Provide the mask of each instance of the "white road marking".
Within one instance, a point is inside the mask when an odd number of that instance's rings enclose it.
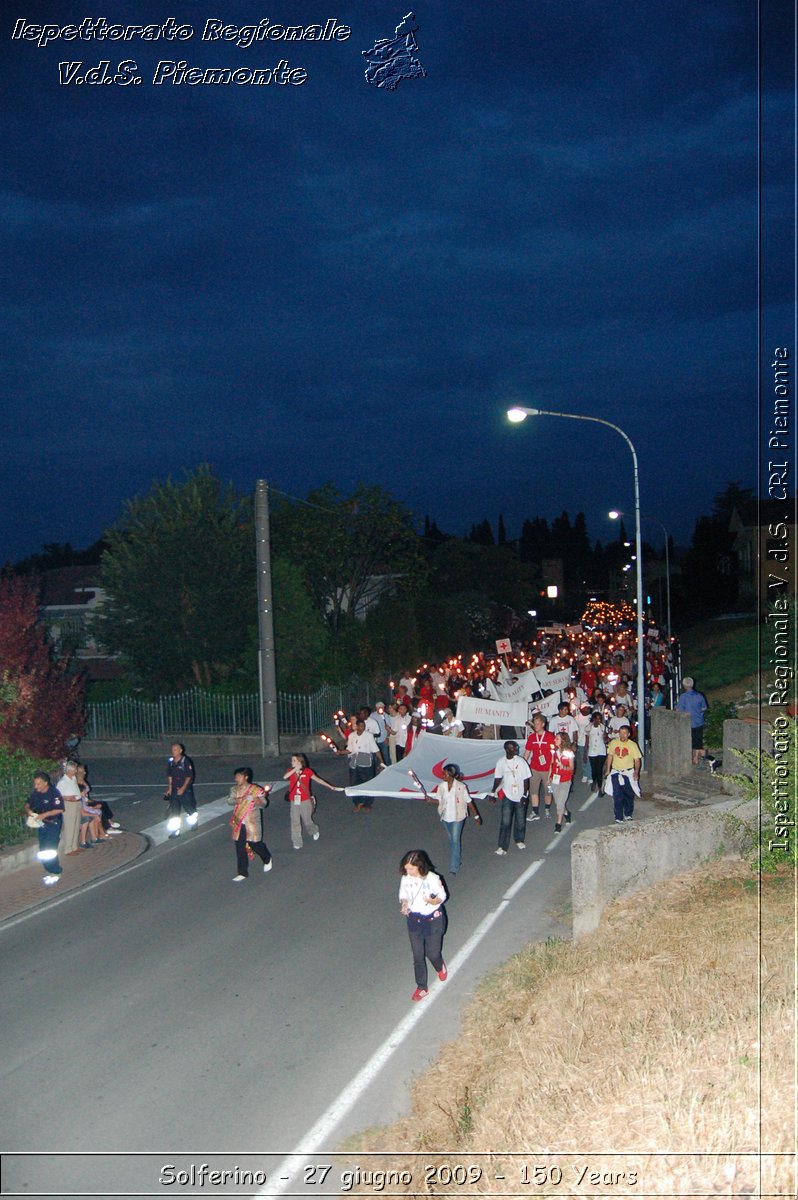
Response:
[[[197,807],[198,819],[196,828],[225,815],[229,816],[231,812],[231,807],[226,796],[225,796]],[[153,845],[159,845],[169,839],[169,833],[167,829],[167,818],[141,831],[143,835],[149,838]],[[272,793],[288,786],[284,780],[269,782]],[[184,821],[180,836],[171,840],[178,843],[186,830]]]
[[[580,806],[580,811],[584,811],[592,805],[598,797],[600,793],[594,793]]]
[[[274,1174],[255,1195],[260,1198],[277,1196],[287,1191],[291,1183],[290,1172],[300,1173],[307,1159],[323,1148],[328,1141],[333,1130],[348,1114],[394,1053],[403,1043],[424,1014],[443,992],[444,987],[438,986],[432,990],[426,999],[418,1003],[399,1023],[303,1138],[295,1150],[287,1155],[275,1169]],[[486,915],[452,960],[446,965],[451,979],[471,955],[520,889],[544,863],[540,858],[532,863],[504,895],[497,908]]]

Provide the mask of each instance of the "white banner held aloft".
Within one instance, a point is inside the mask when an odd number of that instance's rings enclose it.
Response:
[[[362,794],[407,799],[423,799],[423,794],[409,774],[411,770],[418,776],[427,792],[431,794],[443,778],[443,765],[453,761],[459,765],[463,780],[473,795],[485,795],[490,791],[496,764],[504,755],[503,740],[453,738],[426,732],[414,745],[410,753],[402,761],[379,772],[373,780],[345,789],[347,796]]]
[[[457,706],[457,718],[462,721],[477,722],[485,724],[523,727],[527,719],[527,700],[511,703],[503,701],[487,700],[474,697],[460,697]]]
[[[536,670],[537,677],[543,690],[557,691],[566,688],[571,683],[571,671],[569,667],[558,672],[551,674],[541,668]]]
[[[507,703],[512,703],[527,699],[534,693],[540,690],[537,674],[533,669],[518,675],[515,682],[510,684],[502,684],[498,689],[496,698]]]
[[[529,702],[529,713],[540,712],[547,720],[557,714],[561,696],[561,691],[556,691],[552,695],[539,700]]]

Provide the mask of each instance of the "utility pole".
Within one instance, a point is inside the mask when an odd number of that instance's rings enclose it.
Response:
[[[259,650],[259,682],[261,745],[262,755],[279,756],[278,707],[277,698],[271,562],[268,486],[266,480],[257,480],[255,495],[255,528],[256,536]]]

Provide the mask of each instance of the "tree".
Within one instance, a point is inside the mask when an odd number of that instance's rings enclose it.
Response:
[[[257,604],[254,541],[249,501],[238,496],[231,486],[224,488],[207,466],[200,466],[181,482],[156,483],[146,497],[128,501],[120,521],[105,534],[109,545],[101,564],[101,584],[107,595],[96,621],[97,634],[106,647],[119,652],[133,676],[150,691],[175,690],[193,684],[207,686],[229,678],[245,657],[252,625],[257,622]]]
[[[300,568],[306,585],[320,612],[324,613],[334,637],[338,638],[376,589],[382,588],[385,595],[399,585],[407,591],[423,578],[423,559],[420,540],[414,529],[411,512],[380,488],[360,484],[350,498],[342,496],[332,484],[310,492],[305,503],[274,505],[272,526],[274,546],[277,554],[292,561]]]
[[[38,613],[38,587],[28,578],[4,572],[0,576],[0,742],[9,749],[50,758],[62,755],[66,740],[73,733],[81,735],[84,725],[83,703],[86,682],[82,674],[70,673],[68,661],[55,658]]]

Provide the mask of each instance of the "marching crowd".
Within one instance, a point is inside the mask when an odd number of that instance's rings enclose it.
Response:
[[[496,855],[506,856],[511,838],[520,850],[526,849],[526,824],[554,815],[555,834],[573,820],[568,800],[578,771],[593,795],[603,792],[612,797],[615,824],[632,821],[642,762],[638,730],[649,709],[665,704],[673,672],[673,646],[655,636],[647,639],[646,671],[647,691],[641,714],[632,676],[634,661],[632,633],[585,631],[577,626],[575,632],[544,636],[531,646],[517,648],[512,656],[453,658],[391,680],[389,697],[348,716],[341,710],[332,717],[339,740],[321,735],[331,750],[347,755],[350,788],[369,782],[382,770],[404,759],[430,731],[451,738],[506,737],[487,798],[500,806]],[[85,767],[70,757],[56,785],[45,772],[37,772],[25,809],[27,824],[37,829],[45,886],[57,884],[62,871],[58,854],[74,855],[99,846],[121,831],[106,803],[93,803]],[[441,949],[446,925],[446,887],[424,850],[405,853],[400,865],[400,907],[407,920],[416,980],[415,1001],[428,995],[427,959],[443,982],[448,976]],[[515,741],[515,730],[486,728],[455,716],[460,696],[498,699],[500,688],[513,685],[518,674],[540,667],[554,674],[568,667],[571,681],[561,691],[556,716],[542,713],[544,690],[532,694],[524,737]],[[264,872],[272,870],[272,856],[264,840],[263,819],[271,788],[254,783],[251,767],[237,768],[228,798],[237,870],[234,883],[246,881],[251,863],[258,858]],[[479,826],[483,819],[462,777],[453,740],[452,757],[442,768],[443,779],[430,794],[414,774],[426,802],[436,805],[448,842],[450,876],[461,870],[463,829],[469,814]],[[315,817],[314,784],[336,792],[345,791],[319,776],[302,753],[293,755],[285,775],[292,847],[302,849],[304,836],[316,841],[321,836]],[[189,829],[198,822],[194,765],[181,743],[173,744],[167,766],[168,834],[179,837],[183,817]],[[702,732],[706,701],[689,677],[676,707],[690,714],[694,763],[704,754]],[[365,788],[352,795],[355,812],[370,812],[374,797]]]

